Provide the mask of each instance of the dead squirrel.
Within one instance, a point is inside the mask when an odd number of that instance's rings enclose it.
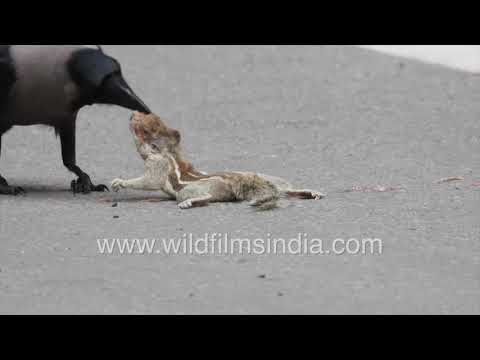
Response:
[[[281,196],[318,200],[324,198],[324,194],[315,191],[294,189],[291,184],[279,178],[266,175],[247,172],[222,172],[209,175],[198,171],[182,157],[180,145],[181,137],[179,132],[166,126],[160,118],[154,114],[148,115],[136,112],[132,115],[130,126],[139,153],[146,165],[146,171],[143,177],[130,180],[115,179],[112,183],[112,190],[129,189],[152,191],[162,191],[169,198],[178,202],[180,208],[185,209],[202,206],[215,202],[225,202],[248,201],[251,206],[264,210],[275,208]]]

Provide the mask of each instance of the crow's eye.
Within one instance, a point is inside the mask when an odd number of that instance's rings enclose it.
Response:
[[[155,150],[159,151],[159,147],[155,144],[151,144],[151,147]]]

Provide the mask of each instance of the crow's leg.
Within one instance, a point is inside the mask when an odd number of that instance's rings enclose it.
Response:
[[[66,168],[78,176],[78,180],[73,180],[71,184],[71,189],[73,193],[80,193],[87,194],[93,192],[100,192],[109,191],[106,185],[94,185],[89,176],[78,167],[76,163],[76,134],[75,117],[64,122],[57,130],[60,136],[63,162]]]
[[[18,195],[25,192],[22,187],[14,187],[9,185],[5,179],[0,174],[0,195]],[[0,154],[1,156],[2,135],[7,131],[5,130],[1,131],[3,130],[0,129]]]

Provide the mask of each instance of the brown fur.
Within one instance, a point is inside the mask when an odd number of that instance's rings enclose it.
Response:
[[[181,136],[177,130],[169,128],[159,117],[153,114],[147,115],[135,112],[131,120],[131,128],[139,153],[146,162],[147,166],[147,173],[144,178],[127,181],[116,179],[112,185],[115,190],[128,187],[147,190],[155,189],[163,191],[178,200],[181,208],[188,208],[198,206],[203,206],[211,202],[250,201],[250,205],[262,209],[270,209],[275,207],[280,195],[291,196],[313,199],[320,199],[324,195],[310,190],[295,190],[288,183],[281,179],[259,174],[247,172],[221,172],[208,175],[198,171],[183,156],[180,144]]]

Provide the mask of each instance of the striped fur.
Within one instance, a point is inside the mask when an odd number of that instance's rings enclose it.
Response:
[[[129,188],[139,190],[155,190],[163,192],[168,198],[177,200],[180,208],[185,209],[206,205],[213,202],[226,202],[249,201],[250,205],[262,210],[273,209],[281,196],[287,196],[308,199],[322,199],[324,195],[316,191],[294,189],[289,183],[281,179],[266,175],[247,172],[223,172],[208,174],[196,170],[194,166],[183,158],[180,145],[181,137],[178,131],[170,128],[157,116],[134,113],[130,125],[138,151],[145,162],[146,172],[142,178],[130,180],[115,179],[112,183],[112,189],[116,191]]]

